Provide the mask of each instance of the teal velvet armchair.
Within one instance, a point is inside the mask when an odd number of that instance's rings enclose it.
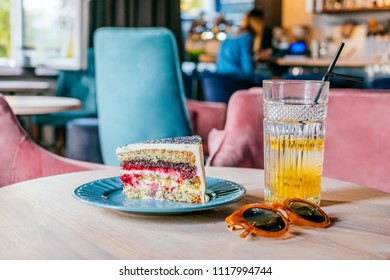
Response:
[[[185,103],[185,96],[176,42],[172,32],[166,28],[154,27],[152,28],[102,28],[97,30],[94,35],[95,60],[96,64],[96,77],[99,129],[100,144],[104,163],[111,165],[119,165],[115,152],[117,147],[130,143],[153,139],[191,135],[192,131]]]

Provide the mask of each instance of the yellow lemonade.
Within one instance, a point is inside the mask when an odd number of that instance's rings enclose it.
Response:
[[[329,94],[329,82],[293,80],[265,80],[263,84],[264,146],[264,200],[268,203],[279,203],[289,198],[300,198],[319,204],[321,199],[321,181],[323,166],[325,136],[326,132],[327,101]]]
[[[324,138],[318,138],[308,139],[302,138],[302,135],[298,136],[290,135],[277,137],[271,136],[266,133],[264,138],[265,142],[265,160],[268,161],[268,167],[265,171],[265,202],[270,203],[281,202],[285,199],[290,198],[300,198],[309,200],[315,203],[320,203],[321,184],[321,180],[323,165],[324,143]],[[310,126],[314,124],[305,124]]]

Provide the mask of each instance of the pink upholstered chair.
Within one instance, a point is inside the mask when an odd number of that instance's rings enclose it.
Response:
[[[225,125],[227,106],[224,102],[210,102],[187,99],[186,102],[187,107],[190,117],[192,128],[194,133],[202,137],[203,142],[203,146],[205,155],[208,155],[208,137],[209,133],[212,129],[216,129],[220,130],[224,128]]]
[[[390,192],[390,178],[389,174],[390,166],[390,94],[377,93],[373,92],[331,90],[328,106],[327,129],[325,148],[324,176],[360,184]],[[211,130],[209,137],[210,156],[207,164],[213,166],[229,166],[263,168],[263,125],[262,98],[260,89],[254,90],[246,91],[240,91],[235,93],[229,101],[225,128],[221,131]]]
[[[241,90],[234,93],[229,101],[227,111],[226,121],[224,130],[213,129],[210,133],[208,138],[209,150],[210,155],[206,165],[217,166],[221,166],[257,168],[263,168],[263,113],[262,88],[254,88],[249,90]]]
[[[366,93],[360,92],[355,93],[339,91],[335,92],[331,91],[328,107],[327,125],[325,147],[324,176],[357,183],[382,190],[390,193],[390,124],[390,94],[383,94],[383,91]]]
[[[5,99],[0,93],[0,187],[18,182],[35,178],[58,174],[88,170],[112,168],[104,165],[90,163],[68,159],[56,155],[46,150],[35,144],[23,129],[19,123]]]

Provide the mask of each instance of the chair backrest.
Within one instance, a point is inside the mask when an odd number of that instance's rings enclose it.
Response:
[[[242,90],[238,91],[232,95],[227,108],[227,113],[225,127],[223,133],[215,138],[222,138],[218,148],[213,142],[214,134],[220,132],[213,130],[209,135],[209,142],[210,156],[207,162],[207,165],[236,167],[263,168],[264,163],[263,142],[263,107],[262,91],[259,87],[258,89]]]
[[[165,28],[157,27],[155,28],[102,28],[97,30],[94,35],[96,71],[97,98],[98,102],[99,132],[101,143],[103,159],[106,164],[113,165],[119,165],[115,152],[117,147],[130,143],[153,139],[191,135],[192,133],[187,110],[185,104],[185,96],[176,42],[172,32]]]
[[[68,159],[56,155],[42,148],[33,142],[20,125],[3,95],[0,94],[0,183],[0,187],[22,181],[40,177],[64,173],[96,169],[101,169],[108,168],[107,166]]]
[[[201,136],[203,144],[203,149],[205,156],[208,156],[208,135],[212,129],[223,129],[225,124],[226,118],[227,104],[220,102],[208,102],[190,99],[186,99],[186,103],[189,113],[193,130],[197,135]]]
[[[388,175],[390,168],[390,127],[389,123],[390,117],[390,95],[379,93],[351,93],[331,92],[328,105],[327,125],[325,147],[324,176],[357,183],[390,192],[390,178]]]
[[[66,70],[60,71],[58,79],[57,89],[55,94],[59,96],[71,97],[79,99],[81,101],[83,109],[81,110],[89,112],[92,116],[97,114],[96,94],[95,77],[95,72],[94,51],[91,47],[88,51],[88,62],[87,69],[75,71],[70,71]]]

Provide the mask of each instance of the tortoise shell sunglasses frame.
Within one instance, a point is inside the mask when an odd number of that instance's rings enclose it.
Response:
[[[269,205],[257,203],[245,205],[227,217],[225,221],[228,225],[228,227],[231,231],[240,230],[245,230],[240,235],[241,238],[245,238],[250,233],[267,237],[279,237],[285,234],[289,228],[289,223],[299,226],[307,226],[321,228],[329,227],[333,221],[337,220],[337,218],[331,218],[317,205],[311,202],[297,198],[285,199],[282,204],[276,203],[278,204]],[[281,230],[275,231],[268,231],[257,228],[246,220],[243,215],[245,211],[252,208],[264,209],[276,213],[283,221],[285,226]],[[306,219],[297,214],[290,206],[290,203],[298,202],[310,206],[324,218],[324,222],[314,222]]]

